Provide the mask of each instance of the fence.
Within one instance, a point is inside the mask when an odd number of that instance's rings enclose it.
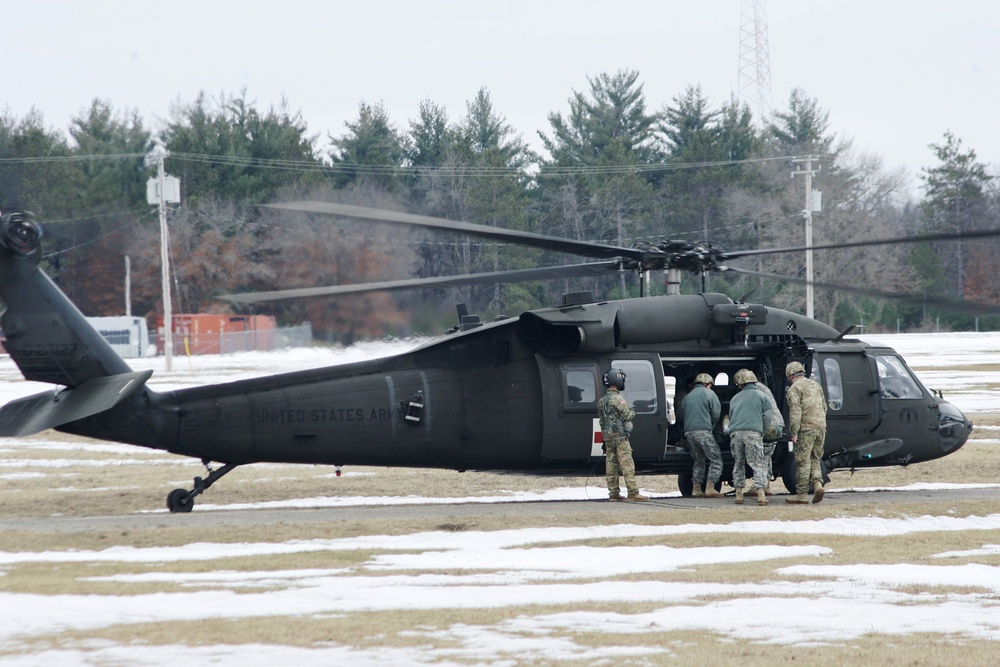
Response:
[[[191,336],[180,333],[173,333],[173,355],[204,354],[230,354],[247,351],[268,351],[298,347],[309,347],[312,343],[312,331],[309,322],[297,326],[285,328],[214,333],[209,335],[202,333],[197,335],[196,346]],[[152,345],[157,345],[157,334],[151,334],[150,339]],[[158,343],[162,344],[162,336]]]

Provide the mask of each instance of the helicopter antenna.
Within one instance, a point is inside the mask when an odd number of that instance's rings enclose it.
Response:
[[[858,325],[852,324],[843,330],[832,342],[839,342],[846,336],[855,331]]]

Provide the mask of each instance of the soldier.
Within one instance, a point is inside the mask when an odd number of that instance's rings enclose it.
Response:
[[[763,433],[771,411],[770,403],[764,393],[756,389],[755,384],[757,379],[753,372],[747,369],[741,369],[734,375],[734,382],[741,390],[730,400],[730,421],[729,426],[732,452],[734,457],[733,484],[736,489],[736,504],[744,504],[745,467],[748,463],[753,471],[753,489],[756,493],[758,505],[768,505],[765,490],[767,482],[768,468],[763,445]]]
[[[607,391],[600,401],[598,407],[599,418],[606,457],[606,477],[610,501],[646,502],[649,498],[640,494],[635,476],[635,468],[628,436],[632,429],[632,423],[635,413],[618,391],[625,389],[625,373],[619,369],[611,368],[602,378]],[[627,498],[623,498],[620,493],[619,476],[624,476],[628,494]]]
[[[810,378],[806,378],[804,366],[799,361],[792,361],[786,367],[786,374],[791,384],[786,396],[789,409],[789,428],[796,464],[796,496],[786,498],[786,502],[793,504],[809,504],[808,489],[810,482],[814,489],[813,503],[819,503],[823,498],[825,491],[822,478],[821,460],[823,456],[825,440],[827,403],[821,386]]]
[[[684,431],[694,462],[692,475],[693,479],[693,497],[719,498],[721,495],[715,487],[722,475],[722,456],[718,445],[713,434],[713,429],[721,415],[721,403],[712,388],[714,378],[706,373],[699,373],[694,380],[694,388],[683,398]],[[706,481],[706,459],[709,463]]]
[[[763,382],[757,381],[753,386],[766,395],[771,406],[770,421],[765,423],[764,444],[764,452],[768,468],[767,478],[768,483],[765,489],[765,494],[771,496],[770,480],[774,478],[772,462],[777,440],[784,432],[785,425],[783,417],[771,390]]]

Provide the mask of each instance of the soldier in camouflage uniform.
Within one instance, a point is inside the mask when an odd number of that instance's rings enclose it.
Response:
[[[625,386],[625,373],[619,369],[612,368],[605,374],[603,379],[607,391],[600,401],[598,407],[599,418],[606,457],[606,479],[610,500],[636,502],[649,500],[646,496],[640,494],[635,476],[635,468],[628,436],[632,427],[631,421],[636,413],[619,393]],[[624,476],[628,494],[624,499],[620,493],[619,476]]]
[[[694,461],[692,474],[693,484],[692,496],[699,497],[720,498],[721,494],[715,488],[721,477],[723,464],[721,452],[713,434],[713,430],[721,415],[721,403],[712,388],[713,382],[712,376],[706,373],[699,373],[694,380],[695,387],[682,399],[682,408],[684,420],[684,434]],[[706,459],[709,465],[706,480]]]
[[[758,381],[752,385],[764,394],[768,399],[771,407],[770,420],[765,426],[764,454],[767,461],[768,471],[767,477],[768,483],[765,489],[765,494],[771,496],[770,480],[774,478],[772,463],[777,440],[784,432],[785,425],[783,417],[771,390],[762,382]]]
[[[753,471],[753,489],[757,496],[757,505],[768,505],[765,490],[768,480],[768,467],[764,452],[763,433],[771,411],[770,403],[764,393],[756,389],[757,377],[749,369],[740,369],[734,376],[735,384],[741,389],[730,401],[730,420],[729,424],[731,447],[734,458],[733,483],[736,490],[736,504],[744,504],[745,467],[748,463]]]
[[[796,464],[796,496],[785,501],[792,504],[809,504],[808,489],[811,483],[814,489],[813,503],[820,503],[825,493],[820,462],[824,454],[827,404],[822,387],[816,381],[806,377],[804,367],[800,362],[794,361],[786,365],[786,374],[791,384],[786,396],[789,409],[789,428]]]

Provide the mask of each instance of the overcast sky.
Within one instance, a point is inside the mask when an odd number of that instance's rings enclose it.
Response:
[[[625,69],[639,70],[650,111],[659,110],[691,84],[700,85],[714,107],[728,100],[739,84],[741,0],[506,0],[500,4],[465,0],[367,0],[359,3],[330,0],[175,0],[167,3],[144,0],[0,0],[5,29],[0,44],[2,106],[19,118],[34,107],[42,112],[47,126],[62,130],[98,96],[118,109],[139,111],[150,130],[159,129],[176,103],[191,103],[201,90],[214,98],[246,89],[249,99],[264,109],[286,97],[292,112],[300,111],[313,135],[344,134],[344,123],[357,117],[359,101],[383,102],[398,127],[405,130],[424,98],[445,106],[454,121],[464,115],[466,102],[485,86],[498,112],[536,148],[538,130],[549,133],[548,113],[566,112],[572,91],[589,91],[588,77]],[[929,147],[950,130],[985,163],[1000,165],[1000,134],[994,126],[1000,82],[1000,3],[993,0],[766,0],[773,107],[784,110],[792,88],[801,88],[830,113],[831,128],[839,137],[853,139],[856,150],[882,155],[887,167],[905,167],[912,177],[937,162]]]

